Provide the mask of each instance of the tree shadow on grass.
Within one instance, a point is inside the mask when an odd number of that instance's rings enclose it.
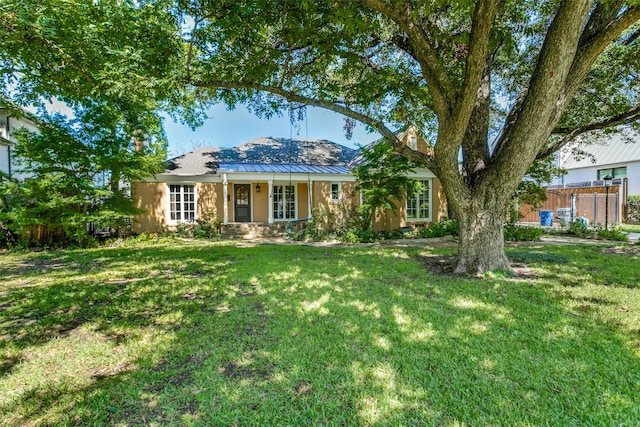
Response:
[[[5,289],[0,302],[6,309],[0,317],[7,328],[0,347],[21,358],[26,353],[75,336],[70,331],[89,329],[88,337],[115,351],[131,351],[125,370],[88,368],[84,384],[31,390],[0,407],[4,414],[30,407],[17,421],[24,422],[48,413],[53,421],[73,424],[98,423],[113,424],[282,425],[324,423],[328,425],[471,424],[624,424],[637,415],[640,368],[638,358],[613,334],[610,327],[568,311],[541,286],[505,278],[483,281],[438,277],[427,274],[410,249],[335,249],[262,245],[250,249],[204,245],[192,247],[156,247],[127,250],[97,250],[82,254],[57,254],[56,260],[79,265],[46,285]],[[135,258],[143,260],[143,269],[107,276]],[[5,376],[19,375],[33,360],[10,363]],[[157,336],[157,344],[143,346],[152,334]],[[140,345],[143,351],[126,350]]]

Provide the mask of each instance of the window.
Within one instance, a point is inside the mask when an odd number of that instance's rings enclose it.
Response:
[[[274,219],[280,220],[295,219],[295,190],[294,186],[273,185],[273,207]]]
[[[422,188],[411,197],[407,197],[407,219],[415,221],[431,221],[430,208],[430,202],[431,196],[430,185],[430,181],[423,180],[425,181],[420,181]]]
[[[614,168],[602,169],[597,171],[598,178],[596,179],[601,180],[606,176],[609,175],[613,177],[614,179],[621,178],[626,178],[627,176],[627,168],[625,167],[616,167],[618,168]]]
[[[331,183],[330,186],[330,201],[332,202],[336,202],[340,201],[341,197],[341,183]]]
[[[174,222],[190,222],[195,220],[196,207],[195,198],[195,185],[170,185],[169,188],[170,192],[169,203],[170,220]]]
[[[236,189],[236,197],[235,201],[236,205],[242,205],[246,206],[249,205],[249,194],[246,187],[242,186],[241,186]]]
[[[409,138],[409,148],[415,151],[416,149],[417,151],[417,136],[415,135],[411,135]]]

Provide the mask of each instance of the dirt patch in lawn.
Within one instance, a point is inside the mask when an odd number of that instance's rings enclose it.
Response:
[[[428,271],[433,274],[439,276],[443,276],[460,277],[454,273],[456,255],[442,255],[431,254],[427,255],[421,255],[416,258],[423,264]],[[510,264],[515,278],[524,280],[537,278],[536,274],[530,270],[527,264],[522,262],[514,262]]]
[[[433,274],[441,276],[452,276],[454,269],[456,257],[455,255],[440,255],[430,254],[428,255],[424,255],[418,256],[418,260],[424,265],[427,270]]]
[[[228,378],[234,380],[240,380],[245,379],[252,380],[256,379],[259,380],[263,380],[267,378],[269,374],[266,370],[258,369],[232,361],[228,363],[219,369],[219,373]]]

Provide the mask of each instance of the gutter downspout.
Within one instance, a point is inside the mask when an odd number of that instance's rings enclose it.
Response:
[[[228,208],[229,195],[228,192],[228,182],[227,175],[225,172],[223,175],[223,225],[227,225],[229,221]]]

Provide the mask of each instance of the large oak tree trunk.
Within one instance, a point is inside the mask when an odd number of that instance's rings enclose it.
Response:
[[[459,237],[458,256],[454,272],[458,274],[470,274],[479,275],[492,270],[510,270],[510,263],[504,251],[503,227],[504,221],[504,210],[498,206],[483,206],[477,203],[472,203],[468,209],[457,213],[459,226]]]
[[[454,272],[460,274],[481,275],[487,271],[498,270],[511,270],[510,263],[504,251],[504,225],[509,201],[519,181],[519,176],[510,176],[508,180],[505,173],[502,181],[498,183],[496,177],[484,177],[481,183],[468,184],[457,181],[458,186],[453,189],[445,187],[448,204],[459,224],[459,234],[458,255]]]

